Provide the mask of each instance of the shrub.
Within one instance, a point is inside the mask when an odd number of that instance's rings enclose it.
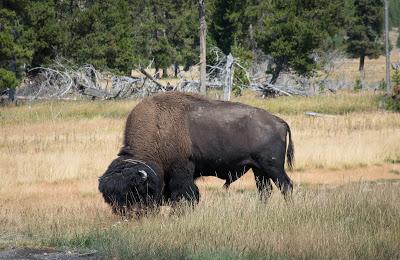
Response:
[[[397,44],[396,44],[399,49],[400,47],[400,35],[399,33],[397,40]]]
[[[386,109],[389,110],[397,112],[400,112],[400,101],[389,97],[390,98],[386,98],[385,103]]]
[[[0,90],[2,90],[8,88],[16,88],[16,87],[19,83],[14,73],[10,71],[0,68]]]
[[[239,45],[235,44],[232,48],[232,54],[234,57],[240,64],[243,68],[247,70],[250,67],[254,57],[252,52],[246,49]],[[242,94],[242,90],[247,87],[250,83],[245,71],[237,66],[236,67],[235,69],[232,90],[232,91],[235,96],[239,96]]]
[[[362,82],[360,78],[357,78],[354,85],[353,90],[356,92],[360,91],[362,88]]]
[[[394,72],[394,73],[392,77],[392,82],[393,82],[395,86],[400,85],[400,70],[398,69],[397,68]]]
[[[384,79],[383,79],[379,82],[378,89],[383,91],[386,90],[387,86],[387,85]]]

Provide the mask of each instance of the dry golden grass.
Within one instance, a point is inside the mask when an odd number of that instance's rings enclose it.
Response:
[[[229,193],[207,187],[203,192],[202,202],[193,211],[184,207],[185,214],[181,215],[167,216],[159,214],[139,220],[124,221],[112,215],[98,195],[93,181],[84,184],[80,182],[45,184],[39,185],[35,188],[27,188],[17,195],[4,200],[5,194],[1,194],[1,203],[0,222],[2,226],[0,237],[0,246],[48,246],[98,249],[103,254],[123,259],[162,259],[191,258],[198,259],[211,258],[215,259],[238,258],[273,258],[341,258],[394,259],[399,257],[400,206],[398,202],[399,192],[399,182],[362,183],[336,188],[323,187],[311,189],[303,186],[296,187],[292,204],[285,204],[281,196],[275,193],[267,204],[260,202],[254,190],[236,190]]]
[[[287,117],[286,119],[294,130],[296,139],[297,155],[297,169],[324,168],[332,168],[330,169],[380,164],[386,161],[400,160],[400,115],[392,113],[379,113],[353,113],[342,116],[330,117],[313,118],[302,116]]]
[[[377,83],[385,79],[385,73],[386,67],[385,62],[385,57],[381,56],[377,59],[372,59],[366,58],[365,63],[365,67],[364,71],[365,75],[365,82],[369,84],[373,83]],[[335,80],[340,80],[350,82],[355,82],[357,78],[360,78],[359,67],[359,59],[345,59],[342,65],[335,70],[329,78]],[[395,62],[400,60],[400,56],[399,56],[397,51],[393,51],[391,57],[391,61]]]
[[[112,102],[44,103],[0,108],[0,247],[21,246],[43,246],[95,248],[105,255],[120,258],[289,258],[398,258],[400,245],[400,215],[399,194],[400,165],[393,163],[400,161],[400,114],[379,111],[375,96],[371,94],[354,95],[345,93],[338,96],[303,98],[284,98],[272,100],[258,100],[248,95],[237,100],[279,113],[291,125],[296,149],[296,169],[288,174],[295,180],[294,202],[287,205],[277,191],[266,205],[258,200],[251,172],[234,184],[229,192],[224,192],[221,188],[223,182],[211,177],[198,180],[203,199],[194,211],[187,210],[183,216],[159,214],[140,220],[123,221],[112,214],[97,190],[97,177],[102,174],[120,148],[125,117],[136,101]],[[335,116],[317,118],[305,116],[303,112],[308,110],[330,113]]]

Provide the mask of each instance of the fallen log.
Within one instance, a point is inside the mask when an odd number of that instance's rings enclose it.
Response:
[[[304,115],[315,117],[335,117],[337,116],[333,115],[321,113],[309,111],[308,111],[304,113],[306,114]]]
[[[282,94],[283,95],[287,96],[291,96],[293,95],[289,93],[278,88],[273,86],[273,85],[269,83],[265,83],[262,85],[273,90]]]
[[[54,100],[71,101],[75,101],[78,99],[75,97],[71,98],[67,97],[56,97],[58,98],[50,97],[44,97],[26,96],[16,96],[16,100],[41,100],[45,101],[50,100]]]
[[[82,93],[83,94],[89,96],[91,96],[93,98],[98,98],[105,99],[109,96],[108,93],[102,90],[93,88],[83,88]]]

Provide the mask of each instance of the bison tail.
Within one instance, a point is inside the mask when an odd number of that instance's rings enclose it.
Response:
[[[290,170],[292,170],[294,166],[294,159],[295,161],[294,152],[294,146],[291,135],[291,131],[289,126],[286,122],[287,133],[288,132],[289,141],[286,154],[287,158],[287,164]]]

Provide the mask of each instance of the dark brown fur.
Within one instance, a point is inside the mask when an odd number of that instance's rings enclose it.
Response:
[[[178,94],[171,92],[170,93],[160,94],[145,99],[134,108],[127,119],[124,137],[124,146],[121,150],[120,155],[128,155],[140,159],[153,161],[162,165],[164,169],[169,169],[173,163],[179,160],[185,160],[189,158],[191,154],[191,141],[189,135],[186,118],[186,114],[190,109],[193,102],[206,102],[208,101],[198,96],[183,94]]]

